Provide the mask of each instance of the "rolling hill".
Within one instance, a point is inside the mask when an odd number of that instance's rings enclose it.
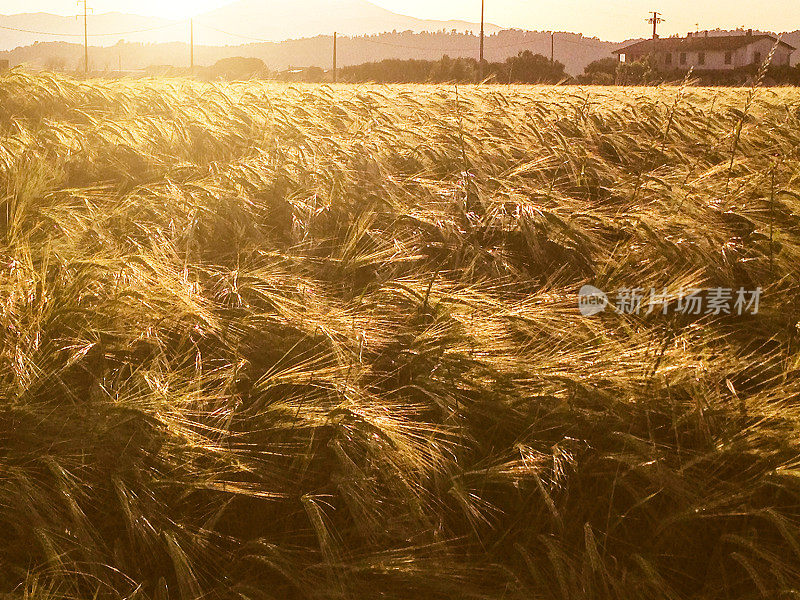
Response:
[[[196,22],[203,26],[244,36],[272,41],[314,36],[321,34],[331,34],[335,31],[344,35],[376,34],[391,31],[438,31],[442,30],[479,31],[479,24],[462,21],[448,21],[424,20],[392,12],[365,0],[305,0],[289,3],[279,0],[241,0],[199,17]],[[500,27],[489,25],[487,31],[500,31]]]
[[[195,36],[200,43],[219,46],[240,44],[244,41],[278,41],[332,34],[335,30],[344,35],[375,34],[392,31],[479,31],[479,25],[462,21],[443,21],[419,19],[385,10],[365,0],[302,0],[290,3],[276,1],[242,0],[195,18]],[[130,42],[149,43],[184,42],[188,37],[188,23],[121,13],[108,13],[89,16],[89,27],[92,45],[102,47],[112,46],[122,39]],[[0,50],[8,50],[41,42],[83,42],[83,20],[78,18],[42,13],[29,14],[0,15]],[[487,28],[488,33],[497,32],[502,28],[489,24]]]
[[[83,43],[83,19],[45,13],[25,13],[12,15],[0,15],[0,50],[7,50],[45,42],[68,42]],[[182,23],[150,17],[119,13],[107,13],[89,16],[89,22],[92,46],[111,46],[123,38],[144,43],[153,43],[186,38],[186,26]]]
[[[439,60],[444,54],[454,57],[477,57],[479,42],[476,34],[440,32],[431,33],[402,32],[363,36],[344,36],[339,39],[339,66],[343,67],[388,59],[402,59]],[[326,69],[331,63],[332,36],[319,36],[279,42],[263,42],[224,46],[211,45],[198,38],[196,27],[195,65],[210,65],[221,59],[239,56],[259,58],[271,69],[280,70],[295,67],[319,66]],[[134,42],[90,49],[90,65],[97,71],[134,70],[140,70],[152,65],[188,66],[189,49],[186,43],[172,42],[156,44]],[[72,43],[60,42],[42,43],[19,48],[9,52],[0,52],[0,58],[9,59],[12,65],[24,64],[37,68],[82,69],[83,46],[74,39]],[[565,64],[568,73],[578,74],[592,61],[610,56],[619,44],[569,33],[558,33],[555,46],[556,59]],[[486,40],[486,58],[490,61],[501,61],[523,50],[550,55],[550,34],[546,32],[531,32],[516,30],[505,30],[488,36]]]

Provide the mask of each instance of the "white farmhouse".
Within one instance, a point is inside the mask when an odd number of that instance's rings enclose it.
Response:
[[[677,37],[659,38],[638,42],[615,51],[621,62],[635,62],[650,55],[654,55],[658,69],[662,71],[687,70],[691,67],[698,71],[731,71],[754,65],[761,66],[778,43],[771,66],[789,66],[794,47],[770,35],[764,34],[753,35],[751,30],[745,35],[712,36],[705,32],[701,34],[690,34],[684,38]]]

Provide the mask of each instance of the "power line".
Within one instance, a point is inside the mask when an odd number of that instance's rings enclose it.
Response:
[[[5,30],[26,33],[41,35],[55,36],[62,37],[83,37],[83,34],[61,33],[48,32],[33,30],[24,29],[5,26],[0,26],[0,29]]]
[[[232,37],[236,37],[253,41],[264,43],[278,43],[273,40],[269,40],[230,32],[216,28],[206,24],[197,22],[200,25],[206,28]]]
[[[184,21],[165,25],[143,29],[122,32],[106,33],[89,33],[88,38],[101,37],[122,36],[159,30],[184,24]],[[25,29],[6,26],[0,26],[0,29],[5,30],[33,34],[40,35],[44,35],[56,37],[69,37],[84,38],[84,33],[69,33],[49,32]]]

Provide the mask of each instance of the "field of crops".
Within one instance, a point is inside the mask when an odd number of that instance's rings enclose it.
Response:
[[[612,88],[220,85],[171,80],[82,82],[14,70],[0,77],[0,597],[31,599],[196,600],[201,598],[294,599],[776,599],[800,596],[800,91],[785,89]],[[762,290],[759,309],[686,312],[683,291],[695,289]],[[642,289],[642,311],[611,310],[586,318],[578,311],[579,290],[588,283],[615,296]],[[650,304],[652,287],[662,292],[663,307]]]

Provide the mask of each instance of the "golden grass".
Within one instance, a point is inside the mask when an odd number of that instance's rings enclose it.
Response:
[[[480,598],[491,599],[790,598],[800,593],[800,355],[798,351],[800,250],[800,94],[792,89],[720,90],[690,88],[396,87],[294,86],[158,81],[82,82],[14,70],[0,78],[0,455],[0,591],[21,598],[197,599],[202,598]],[[586,282],[604,288],[763,287],[762,312],[743,316],[579,316],[576,293]]]

